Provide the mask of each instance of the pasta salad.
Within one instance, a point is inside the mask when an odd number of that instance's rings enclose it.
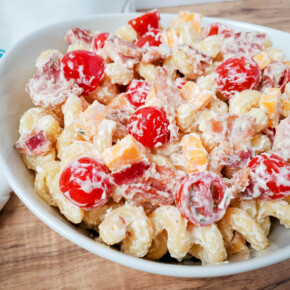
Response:
[[[284,60],[284,53],[273,46],[268,36],[260,32],[237,32],[219,22],[203,27],[201,14],[183,11],[165,28],[161,27],[159,10],[152,10],[130,21],[114,33],[95,31],[77,27],[68,31],[64,37],[68,47],[64,54],[57,50],[43,51],[36,61],[36,71],[25,87],[34,105],[21,116],[19,128],[20,137],[14,146],[22,155],[26,166],[35,172],[35,191],[46,203],[57,208],[70,222],[81,225],[92,232],[97,240],[111,246],[117,245],[124,253],[157,261],[167,254],[179,261],[194,258],[206,263],[219,263],[227,260],[230,255],[247,252],[249,248],[260,250],[267,248],[272,216],[287,228],[290,227],[290,129],[290,62]]]

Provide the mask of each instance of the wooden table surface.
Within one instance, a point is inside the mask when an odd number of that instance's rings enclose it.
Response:
[[[0,289],[130,289],[190,289],[194,288],[215,289],[290,289],[290,260],[258,270],[242,274],[210,279],[189,279],[159,276],[128,268],[106,260],[86,251],[67,240],[52,230],[31,213],[13,193],[11,198],[0,214]],[[225,18],[260,24],[290,32],[290,0],[245,0],[241,1],[213,4],[193,5],[189,6],[159,9],[163,12],[176,12],[180,10],[188,10],[198,12],[208,16]]]

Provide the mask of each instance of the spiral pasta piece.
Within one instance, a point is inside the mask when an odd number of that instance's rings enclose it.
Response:
[[[153,234],[152,226],[142,207],[135,207],[127,205],[120,207],[107,214],[105,218],[99,227],[101,239],[108,245],[113,245],[122,242],[122,249],[124,252],[137,257],[141,257],[145,256],[149,249],[151,245]]]
[[[190,242],[193,243],[189,251],[190,254],[197,258],[206,263],[218,263],[223,261],[226,259],[227,255],[222,235],[218,228],[216,224],[212,224],[206,227],[202,227],[195,225],[189,225]]]
[[[145,258],[153,260],[158,260],[164,256],[167,252],[167,241],[168,237],[167,236],[167,232],[164,230],[152,240],[152,243],[148,252]]]
[[[257,219],[262,222],[270,216],[277,218],[280,222],[282,224],[287,228],[289,228],[290,226],[290,206],[287,201],[280,200],[272,201],[265,201],[259,200],[258,203],[258,215]]]
[[[259,250],[266,248],[268,243],[266,236],[263,230],[255,220],[245,211],[241,209],[233,207],[227,209],[225,216],[218,222],[218,226],[221,232],[225,242],[226,247],[232,240],[234,231],[239,232],[251,245],[254,249]]]
[[[189,236],[187,230],[187,221],[182,216],[176,207],[172,206],[161,206],[154,211],[149,217],[151,221],[153,228],[153,234],[154,238],[158,236],[163,230],[166,230],[168,235],[167,244],[168,250],[171,256],[178,260],[182,260],[185,256],[189,250],[190,246],[189,241]]]

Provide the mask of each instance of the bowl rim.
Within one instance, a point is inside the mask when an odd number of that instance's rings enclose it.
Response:
[[[263,256],[243,261],[232,263],[223,263],[215,265],[200,266],[198,265],[191,265],[169,264],[137,258],[113,249],[106,245],[94,241],[78,232],[72,230],[63,222],[56,219],[48,212],[43,210],[39,204],[31,197],[27,195],[25,190],[18,181],[4,160],[1,146],[0,148],[0,165],[7,180],[13,190],[26,206],[43,222],[62,236],[81,247],[101,257],[128,267],[155,274],[178,277],[190,277],[194,278],[213,277],[229,275],[245,272],[271,265],[290,258],[290,245]],[[33,31],[25,35],[20,39],[5,53],[0,62],[0,77],[5,74],[5,64],[16,51],[31,38],[35,38],[40,33],[48,32],[52,29],[62,25],[69,25],[73,26],[75,22],[85,22],[90,20],[117,17],[135,17],[143,13],[111,13],[109,14],[101,14],[75,18],[47,25]],[[221,22],[230,25],[236,25],[243,28],[252,30],[255,29],[260,31],[276,33],[285,33],[289,37],[289,33],[263,26],[232,20],[220,18],[202,17],[209,22]],[[173,17],[177,14],[161,13],[161,16]]]

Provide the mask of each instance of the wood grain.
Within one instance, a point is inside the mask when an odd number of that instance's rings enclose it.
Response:
[[[122,266],[94,255],[84,250],[65,239],[52,230],[31,213],[13,193],[11,198],[0,214],[0,289],[130,289],[210,289],[290,289],[290,260],[265,268],[246,273],[224,277],[205,279],[188,279],[160,276],[139,271]],[[213,4],[195,5],[183,7],[163,8],[159,11],[172,13],[182,10],[196,11],[208,16],[219,17],[249,22],[268,26],[290,32],[290,1],[252,0]]]

